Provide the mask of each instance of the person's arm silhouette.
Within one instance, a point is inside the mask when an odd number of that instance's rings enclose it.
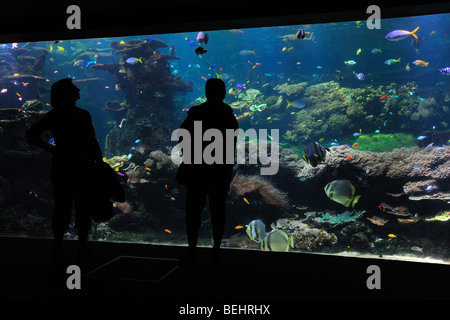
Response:
[[[41,134],[46,131],[50,131],[49,122],[49,114],[47,113],[43,118],[29,128],[25,134],[25,137],[28,143],[32,145],[35,145],[48,152],[54,153],[55,149],[56,149],[55,145],[49,143],[45,141],[41,138]]]

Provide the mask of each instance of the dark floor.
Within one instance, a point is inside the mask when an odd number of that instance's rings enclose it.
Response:
[[[145,275],[145,270],[155,262],[155,272],[167,271],[175,265],[174,261],[139,259],[131,258],[102,269],[81,278],[81,290],[68,290],[65,286],[68,275],[64,266],[62,271],[50,265],[51,240],[45,240],[14,238],[0,238],[0,263],[1,299],[106,299],[164,301],[183,305],[187,303],[217,303],[229,301],[238,301],[242,303],[275,303],[279,301],[317,299],[450,299],[450,266],[424,263],[398,262],[375,259],[366,259],[295,253],[280,253],[223,249],[223,264],[218,267],[212,267],[209,258],[210,250],[202,248],[200,252],[199,264],[196,270],[177,269],[160,283],[146,281],[152,278]],[[178,259],[184,256],[186,248],[148,245],[92,242],[91,247],[94,257],[81,268],[84,275],[119,256],[130,256]],[[366,269],[371,265],[380,266],[381,274],[380,279],[381,289],[368,290],[366,283],[369,276]],[[67,241],[66,246],[68,254],[66,265],[76,264],[76,241]]]

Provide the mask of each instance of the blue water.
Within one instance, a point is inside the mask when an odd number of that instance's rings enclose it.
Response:
[[[247,108],[234,111],[238,117],[248,111],[251,115],[238,120],[242,128],[280,128],[280,137],[284,147],[291,148],[296,152],[304,147],[304,143],[308,136],[299,136],[295,141],[281,137],[295,126],[291,116],[301,110],[294,106],[285,110],[286,98],[301,100],[307,88],[322,83],[337,82],[341,88],[385,88],[390,85],[398,89],[405,84],[410,87],[417,86],[410,92],[418,101],[436,98],[440,105],[426,118],[405,126],[393,115],[388,121],[381,117],[383,102],[377,102],[382,94],[373,98],[375,108],[366,112],[380,118],[378,127],[371,127],[371,134],[376,129],[384,133],[404,133],[416,136],[423,135],[425,131],[447,131],[450,124],[449,102],[450,92],[450,77],[440,73],[438,69],[450,66],[450,14],[440,14],[381,20],[381,29],[368,29],[363,21],[227,30],[200,30],[209,34],[209,43],[200,45],[208,52],[201,55],[195,55],[197,31],[171,34],[131,35],[121,37],[54,41],[47,41],[0,45],[0,85],[4,92],[0,94],[0,109],[21,108],[26,101],[36,99],[44,103],[44,110],[51,110],[49,89],[52,83],[62,78],[70,77],[81,90],[81,98],[77,104],[91,113],[99,142],[102,147],[108,134],[117,129],[120,119],[115,119],[103,109],[107,101],[117,101],[137,110],[141,113],[157,113],[160,108],[166,110],[161,125],[167,127],[169,131],[177,128],[186,117],[185,108],[200,103],[199,98],[204,98],[204,86],[207,79],[219,76],[225,81],[229,93],[224,101],[230,104],[239,100],[238,92],[245,93],[246,89],[257,89],[265,92],[258,104],[270,96],[276,97],[283,95],[272,90],[277,85],[307,82],[305,90],[298,96],[292,98],[284,95],[281,108],[250,112],[248,107],[255,102],[249,102]],[[168,60],[171,74],[180,77],[186,83],[192,80],[193,90],[184,94],[175,92],[153,97],[149,103],[142,106],[140,102],[131,104],[114,75],[98,69],[77,65],[81,54],[89,52],[89,56],[81,58],[94,64],[120,63],[121,55],[109,46],[114,41],[126,43],[138,39],[147,42],[149,37],[163,41],[169,46],[157,50],[168,56],[171,45],[175,47],[175,54],[180,60]],[[43,89],[37,90],[25,81],[16,81],[14,77],[20,78],[27,60],[32,62],[45,52],[45,64],[42,69],[30,74],[48,79],[38,83]],[[411,31],[418,27],[419,43],[415,45],[412,36],[396,42],[386,40],[385,35],[396,28]],[[333,141],[353,143],[356,139],[348,129],[325,136],[313,136],[314,141],[322,138],[328,144]],[[130,136],[119,154],[108,154],[104,149],[104,155],[109,157],[127,154],[136,139],[149,139],[153,137]],[[295,34],[300,28],[304,29],[312,39],[283,41],[283,36]],[[133,195],[133,207],[138,211],[146,195],[135,191],[132,185],[128,191]],[[171,242],[161,224],[157,224],[160,236],[151,236],[148,241]],[[27,52],[15,58],[10,55],[12,47],[27,49]],[[428,67],[419,67],[412,64],[416,59],[429,62]],[[178,199],[178,192],[170,193],[164,191],[167,199]],[[267,227],[278,218],[282,211],[274,211],[272,221],[266,222]],[[183,204],[178,204],[175,209],[170,201],[171,208],[181,215]],[[388,66],[384,61],[399,58],[401,62]],[[308,104],[298,103],[307,113],[313,111]],[[364,73],[364,81],[357,80],[354,73]],[[355,131],[362,126],[358,123],[351,123],[351,129]],[[288,209],[284,214],[291,218],[297,215]],[[159,191],[171,189],[163,182]],[[234,216],[232,222],[246,224]],[[350,60],[357,62],[353,66],[343,63]],[[282,187],[285,191],[294,192],[288,185]],[[147,122],[148,127],[155,128],[155,123]],[[244,203],[237,211],[247,210]],[[122,63],[122,68],[132,68]],[[276,116],[282,121],[272,121]],[[140,89],[135,87],[138,98]],[[373,48],[382,51],[373,53]],[[248,54],[239,54],[246,49]],[[141,67],[138,62],[133,68]],[[410,70],[405,70],[408,63]],[[177,235],[182,239],[182,232]]]

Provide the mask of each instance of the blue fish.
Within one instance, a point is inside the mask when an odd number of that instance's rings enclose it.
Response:
[[[305,107],[305,103],[303,101],[299,100],[293,101],[295,102],[289,102],[291,101],[287,100],[287,104],[286,109],[290,107],[291,106],[295,107],[296,108],[301,109]]]
[[[442,73],[440,74],[446,75],[450,75],[450,67],[447,67],[443,68],[439,69],[439,71]]]
[[[354,137],[358,137],[362,134],[360,133],[356,132],[358,133],[354,133],[353,135]]]
[[[423,140],[428,137],[426,136],[421,136],[423,135],[419,136],[418,135],[417,140]]]
[[[251,54],[255,55],[255,50],[249,50],[243,49],[245,50],[241,50],[239,53],[239,55],[246,56],[251,55]]]
[[[392,41],[398,41],[406,38],[411,35],[418,41],[418,38],[416,34],[415,34],[419,28],[418,26],[417,28],[410,32],[411,31],[403,30],[395,30],[388,33],[385,37],[387,40]]]
[[[142,63],[143,63],[142,61],[142,57],[138,59],[133,57],[129,57],[131,58],[128,58],[125,62],[129,64],[133,65],[139,62]]]
[[[354,73],[356,78],[361,81],[365,79],[365,75],[362,73]]]

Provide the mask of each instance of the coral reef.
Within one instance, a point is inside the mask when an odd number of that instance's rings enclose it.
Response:
[[[450,147],[443,148],[433,147],[422,149],[416,147],[407,149],[403,148],[394,150],[390,152],[377,153],[368,151],[360,151],[344,146],[331,147],[332,152],[328,154],[323,166],[313,167],[299,163],[297,177],[304,181],[328,174],[332,171],[349,172],[358,172],[378,181],[382,185],[391,190],[386,192],[408,195],[411,200],[432,199],[450,200],[450,187],[447,182],[450,175]]]
[[[287,206],[288,204],[287,196],[266,179],[260,176],[256,175],[249,176],[237,173],[234,177],[231,183],[230,189],[233,194],[237,196],[241,196],[247,193],[258,191],[262,198],[266,203],[281,207]]]
[[[91,68],[105,71],[114,75],[116,86],[125,93],[125,102],[119,104],[110,102],[106,104],[105,109],[111,113],[112,119],[115,124],[108,134],[106,146],[106,153],[119,154],[127,153],[132,146],[132,142],[138,138],[142,140],[142,143],[154,149],[161,149],[169,143],[170,134],[176,125],[167,123],[167,119],[171,119],[170,115],[173,110],[173,101],[172,94],[176,92],[184,94],[193,90],[192,82],[185,83],[180,76],[172,75],[167,56],[159,52],[159,48],[168,47],[165,43],[155,38],[151,41],[131,40],[125,43],[112,42],[110,45],[121,57],[118,63],[93,64]],[[142,57],[139,62],[129,64],[126,60],[133,57]]]
[[[434,98],[422,98],[414,94],[418,86],[412,82],[399,86],[394,83],[387,85],[381,85],[376,88],[371,85],[361,88],[349,88],[343,87],[338,82],[332,81],[307,86],[301,99],[306,103],[306,108],[297,112],[292,130],[284,136],[287,140],[295,141],[300,137],[309,137],[317,140],[323,137],[348,136],[363,127],[366,133],[381,129],[387,132],[392,132],[399,129],[410,130],[425,129],[425,124],[416,120],[427,118],[427,120],[439,122],[439,118],[436,112],[439,108]],[[380,101],[380,97],[387,95],[386,99]]]
[[[337,236],[333,233],[329,233],[323,229],[311,228],[306,224],[300,221],[291,219],[279,219],[274,227],[278,229],[284,230],[288,235],[291,240],[291,244],[294,248],[301,249],[306,249],[310,251],[326,245],[332,245],[337,243]]]
[[[307,82],[302,82],[295,84],[291,84],[285,83],[275,86],[273,89],[279,92],[279,94],[284,94],[288,96],[294,96],[299,97],[307,85]]]

